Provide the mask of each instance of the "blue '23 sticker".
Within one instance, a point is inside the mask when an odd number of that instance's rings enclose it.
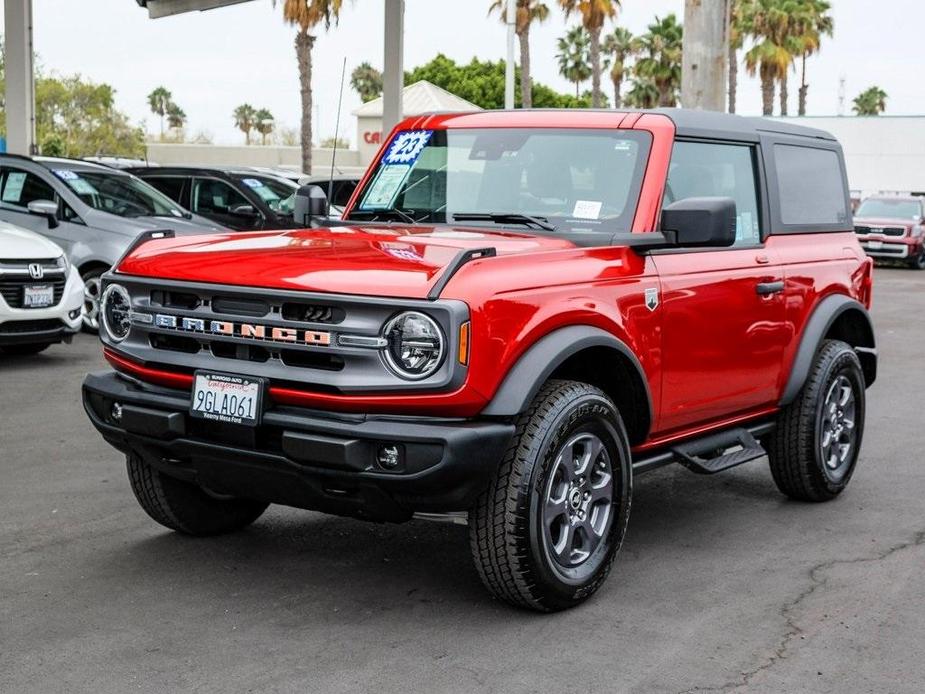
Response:
[[[383,159],[383,164],[414,164],[434,133],[430,130],[400,132],[396,135]]]

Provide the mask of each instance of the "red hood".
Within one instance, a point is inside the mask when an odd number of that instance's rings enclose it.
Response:
[[[902,227],[907,229],[915,223],[907,219],[899,218],[871,217],[860,217],[854,216],[854,222],[855,226],[860,225],[865,226],[888,227]]]
[[[401,227],[352,226],[306,230],[219,234],[148,241],[120,264],[118,271],[130,275],[221,284],[234,284],[292,290],[418,298],[424,298],[444,269],[462,249],[494,247],[500,255],[574,248],[574,244],[562,239],[470,228],[417,226]]]

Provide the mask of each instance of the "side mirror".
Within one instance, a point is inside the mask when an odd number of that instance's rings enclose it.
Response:
[[[259,216],[256,210],[251,204],[240,204],[230,207],[229,213],[233,215],[249,218],[253,218]]]
[[[293,212],[293,218],[296,223],[310,226],[313,218],[327,217],[329,213],[329,205],[326,194],[320,186],[309,184],[301,187],[296,191]]]
[[[58,204],[49,200],[35,200],[28,203],[27,208],[29,213],[37,216],[41,216],[47,219],[49,228],[56,228],[58,225],[57,212],[58,214]]]
[[[662,210],[661,225],[663,231],[672,233],[674,245],[680,247],[730,247],[736,242],[736,203],[731,197],[696,197],[681,200],[667,206]]]

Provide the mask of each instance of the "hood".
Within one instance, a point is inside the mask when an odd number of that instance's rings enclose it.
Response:
[[[159,229],[167,229],[175,231],[179,235],[184,235],[200,233],[211,233],[227,231],[225,227],[200,216],[195,215],[190,219],[180,217],[164,216],[121,217],[96,210],[92,222],[93,226],[133,237],[144,231]]]
[[[902,218],[872,217],[862,217],[854,216],[854,226],[891,227],[900,227],[907,229],[914,225],[914,221],[908,219]]]
[[[33,232],[5,222],[0,222],[0,258],[9,260],[42,259],[54,259],[63,255],[63,250],[53,242]]]
[[[330,293],[361,294],[407,298],[423,298],[445,269],[462,250],[492,247],[501,255],[575,248],[573,244],[564,239],[462,227],[396,226],[347,226],[322,229],[270,232],[233,233],[150,241],[142,245],[119,266],[118,271],[126,274],[180,280]]]

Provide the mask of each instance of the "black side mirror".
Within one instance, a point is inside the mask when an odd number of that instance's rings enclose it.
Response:
[[[50,200],[34,200],[28,203],[27,208],[29,213],[37,216],[41,216],[47,219],[49,228],[56,228],[58,225],[57,212],[58,214],[58,204]]]
[[[259,215],[253,206],[249,204],[238,204],[231,207],[229,211],[232,215],[249,218],[253,218]]]
[[[667,206],[662,210],[661,227],[663,231],[673,236],[674,244],[680,247],[730,247],[736,242],[736,203],[731,197],[696,197],[681,200]]]
[[[329,203],[324,189],[317,185],[309,184],[299,188],[295,195],[293,214],[293,218],[296,223],[310,226],[313,219],[327,217],[329,213]]]

